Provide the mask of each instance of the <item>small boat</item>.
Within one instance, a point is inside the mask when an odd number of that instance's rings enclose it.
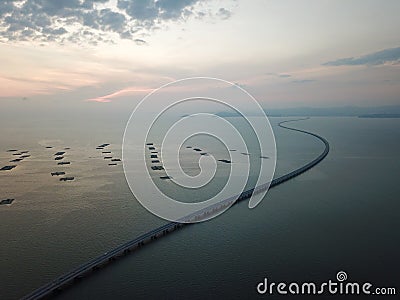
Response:
[[[11,150],[7,150],[7,152],[17,152],[19,150],[13,149],[9,149]]]
[[[56,153],[55,152],[54,156],[60,156],[65,154],[66,153],[61,151]]]
[[[31,156],[32,155],[24,155],[20,156],[20,158],[27,158]]]
[[[160,179],[164,180],[171,179],[173,178],[169,176],[161,176]]]
[[[117,163],[110,163],[107,165],[112,166],[117,166]]]
[[[25,154],[30,152],[26,150],[24,151],[20,151],[21,154]]]
[[[151,146],[154,144],[152,143],[148,143],[145,145]]]
[[[158,160],[153,160],[150,162],[155,163],[160,163],[160,161]]]
[[[58,156],[54,158],[56,159],[54,160],[61,160],[65,158],[62,156]]]
[[[112,156],[105,156],[104,159],[112,159]]]
[[[155,147],[149,147],[149,150],[155,150]]]
[[[111,154],[111,151],[104,151],[101,153],[106,154]]]
[[[119,162],[122,160],[117,158],[115,159],[111,159],[112,162]]]
[[[198,152],[203,151],[201,149],[197,148],[193,148],[193,150]]]
[[[72,163],[68,162],[59,162],[58,165],[69,165]]]
[[[155,154],[153,154],[149,157],[152,158],[157,158],[159,157]]]

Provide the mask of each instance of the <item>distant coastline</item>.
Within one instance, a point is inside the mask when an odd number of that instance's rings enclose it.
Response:
[[[400,118],[400,114],[367,114],[363,115],[360,115],[357,117],[362,118]]]
[[[305,116],[314,117],[348,117],[371,118],[400,118],[400,105],[393,105],[389,106],[379,106],[371,107],[353,106],[331,107],[304,107],[282,108],[276,108],[264,109],[265,114],[269,117],[307,117]],[[222,111],[217,113],[218,116],[223,117],[236,117],[240,116],[237,112],[231,111]],[[259,116],[261,113],[254,113],[250,112],[245,115],[248,116]]]

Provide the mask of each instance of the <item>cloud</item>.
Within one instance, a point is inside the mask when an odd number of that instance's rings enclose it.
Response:
[[[231,15],[232,15],[230,11],[224,8],[220,8],[217,14],[217,15],[221,17],[221,19],[225,20],[231,17]]]
[[[313,79],[303,79],[301,80],[295,80],[291,81],[291,83],[298,84],[303,84],[315,82],[317,81]]]
[[[128,87],[112,93],[107,95],[102,96],[95,98],[88,99],[85,101],[91,102],[106,103],[110,103],[115,98],[134,94],[149,93],[155,89],[146,88]]]
[[[285,74],[273,73],[269,72],[271,73],[266,73],[266,75],[275,77],[284,78],[289,78],[292,76],[289,74]]]
[[[346,66],[369,65],[380,65],[384,64],[389,63],[395,64],[400,62],[400,47],[396,47],[398,48],[393,48],[387,49],[369,54],[355,58],[356,57],[344,58],[324,63],[323,65],[328,66]]]
[[[134,42],[138,45],[146,45],[147,43],[145,40],[141,39],[135,39]]]
[[[126,1],[118,0],[117,7],[125,12],[131,17],[138,22],[143,22],[147,21],[152,22],[156,20],[159,16],[158,10],[154,1],[145,0],[139,1]]]
[[[125,29],[126,23],[126,19],[124,15],[120,13],[112,11],[111,9],[101,9],[99,13],[99,17],[98,22],[99,26],[105,31],[109,30],[120,33],[124,31]]]
[[[120,0],[114,1],[104,0],[3,0],[0,3],[0,41],[20,41],[57,42],[62,43],[67,42],[96,44],[100,42],[106,42],[113,38],[130,39],[137,43],[139,38],[155,29],[162,28],[162,24],[169,21],[184,21],[193,16],[198,18],[205,15],[205,8],[200,5],[210,0]],[[211,13],[221,19],[230,18],[231,12],[223,7]]]

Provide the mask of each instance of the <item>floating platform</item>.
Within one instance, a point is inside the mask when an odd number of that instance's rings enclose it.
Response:
[[[0,205],[11,205],[12,203],[15,199],[4,199],[6,200],[1,200],[0,203]]]
[[[109,143],[105,143],[100,145],[99,144],[98,148],[102,148],[106,147],[110,145]]]
[[[23,160],[23,158],[19,158],[11,160],[8,162],[19,162]]]
[[[0,171],[8,171],[13,169],[17,166],[16,165],[13,165],[9,166],[5,166],[0,169]]]
[[[154,170],[164,170],[163,166],[152,166],[151,169]]]
[[[219,159],[221,160],[217,160],[221,162],[230,164],[232,162],[229,160],[223,159]]]
[[[52,171],[51,176],[59,176],[64,175],[67,173],[63,172],[53,172]]]
[[[61,181],[72,181],[76,178],[72,177],[64,177],[59,179]]]
[[[58,165],[69,165],[72,163],[68,162],[59,162]]]

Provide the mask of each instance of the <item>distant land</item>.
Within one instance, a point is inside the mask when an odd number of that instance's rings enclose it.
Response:
[[[368,114],[364,115],[361,115],[358,117],[363,118],[400,118],[400,114]]]
[[[352,117],[369,118],[400,118],[400,105],[395,105],[391,106],[381,106],[369,107],[353,106],[331,107],[296,107],[292,108],[270,109],[264,109],[265,114],[269,117],[281,117],[304,116],[312,116],[316,117],[331,116]],[[239,116],[238,113],[231,111],[225,111],[221,112],[218,112],[217,115],[223,117],[228,117]],[[247,116],[255,116],[258,114],[249,112]]]

